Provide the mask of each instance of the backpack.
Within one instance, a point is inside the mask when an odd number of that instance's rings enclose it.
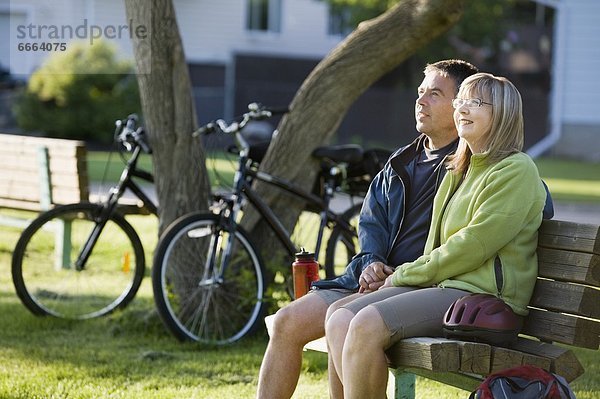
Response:
[[[558,375],[546,371],[540,368],[529,365],[523,365],[512,368],[503,370],[493,374],[489,375],[469,397],[469,399],[575,399],[575,396],[565,379]]]

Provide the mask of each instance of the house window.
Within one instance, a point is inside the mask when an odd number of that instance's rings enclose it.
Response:
[[[247,29],[253,31],[276,32],[280,32],[281,24],[281,0],[248,0],[247,3]]]

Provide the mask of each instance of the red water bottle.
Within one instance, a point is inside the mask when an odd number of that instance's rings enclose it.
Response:
[[[316,261],[313,253],[308,252],[303,248],[301,248],[301,252],[295,254],[296,259],[292,266],[294,285],[294,295],[296,300],[306,294],[310,288],[311,282],[319,280],[318,270],[319,272],[319,265]]]

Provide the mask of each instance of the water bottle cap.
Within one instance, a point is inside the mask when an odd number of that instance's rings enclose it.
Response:
[[[301,247],[300,252],[299,252],[294,255],[298,258],[304,259],[307,258],[312,258],[314,257],[314,253],[309,252],[308,253],[304,247]]]

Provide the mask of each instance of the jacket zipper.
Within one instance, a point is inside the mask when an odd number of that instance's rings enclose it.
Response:
[[[388,247],[388,250],[386,254],[386,259],[388,259],[395,244],[395,243],[398,238],[401,231],[401,228],[403,224],[405,214],[406,200],[406,186],[401,176],[397,175],[399,180],[401,183],[404,194],[402,198],[403,202],[402,207],[402,215],[399,223],[398,226],[397,232],[392,242],[391,246]]]
[[[502,291],[504,283],[503,272],[502,267],[502,263],[500,258],[497,254],[496,257],[494,261],[494,267],[495,279],[498,297],[502,297]]]

